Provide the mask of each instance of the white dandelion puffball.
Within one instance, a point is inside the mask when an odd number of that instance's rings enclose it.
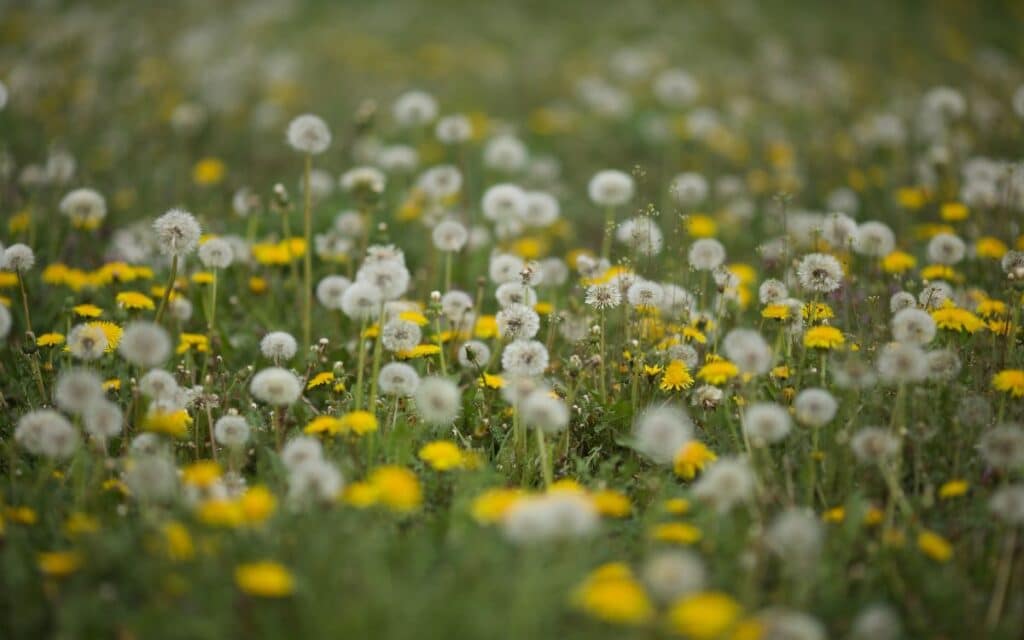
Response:
[[[834,396],[825,389],[815,388],[809,388],[801,391],[796,397],[793,404],[795,416],[798,422],[806,426],[819,427],[826,425],[835,417],[838,409],[838,404]]]
[[[93,402],[103,397],[102,381],[99,375],[91,369],[79,368],[65,369],[58,377],[54,389],[54,402],[60,409],[73,414],[80,414]]]
[[[588,195],[595,204],[605,207],[615,207],[624,205],[632,199],[635,189],[635,185],[632,177],[621,171],[609,169],[598,172],[590,180],[588,186]]]
[[[200,260],[204,267],[214,269],[223,269],[229,267],[232,263],[234,259],[234,253],[231,245],[227,240],[219,238],[213,238],[205,242],[199,247],[198,254]]]
[[[401,362],[393,362],[385,365],[381,368],[378,377],[378,384],[383,395],[406,397],[412,396],[416,391],[420,382],[420,376],[412,366]]]
[[[428,424],[436,426],[446,426],[452,423],[459,415],[461,408],[461,394],[456,384],[445,378],[433,376],[421,379],[415,393],[415,401],[416,409],[421,418]]]
[[[423,126],[432,122],[438,117],[438,107],[436,99],[430,94],[420,90],[411,90],[399,96],[395,101],[392,108],[392,113],[395,120],[399,125],[407,127],[416,127]]]
[[[683,409],[669,405],[648,408],[636,420],[633,431],[634,447],[657,464],[670,464],[677,453],[685,443],[692,439],[693,433],[692,421]]]
[[[522,415],[522,419],[526,425],[537,428],[549,434],[557,433],[563,431],[569,423],[569,410],[564,401],[553,396],[545,390],[540,390],[529,394],[521,404],[519,410]]]
[[[325,277],[318,282],[316,289],[316,296],[319,303],[326,308],[332,310],[341,310],[343,297],[346,290],[351,286],[352,282],[346,277],[335,275],[331,275]]]
[[[118,352],[128,362],[137,366],[148,369],[160,365],[169,357],[171,350],[171,341],[165,329],[156,323],[141,321],[135,321],[126,326],[118,345]]]
[[[246,444],[250,436],[251,428],[247,421],[243,416],[237,415],[226,415],[219,418],[214,425],[214,436],[216,441],[223,446],[236,449],[240,448]]]
[[[518,339],[511,342],[503,349],[501,360],[503,370],[511,375],[516,376],[534,377],[542,375],[549,365],[549,354],[544,344],[535,340]]]
[[[274,331],[266,334],[260,341],[260,349],[263,356],[276,362],[283,360],[289,360],[296,354],[298,346],[295,338],[289,333],[282,331]]]
[[[839,288],[843,279],[843,267],[833,255],[821,253],[812,253],[804,256],[797,266],[797,276],[801,287],[809,291],[821,293],[829,293]]]
[[[441,251],[448,252],[459,252],[466,244],[469,237],[468,231],[464,225],[457,221],[453,220],[446,220],[437,224],[432,231],[432,238],[435,248]]]
[[[191,213],[181,209],[172,209],[155,220],[153,227],[156,234],[159,250],[165,255],[179,257],[187,255],[195,250],[202,232],[199,224]]]
[[[278,367],[271,367],[262,370],[255,375],[250,384],[250,390],[253,396],[259,400],[268,404],[279,406],[287,406],[295,402],[300,396],[302,389],[302,384],[298,377],[288,370]]]
[[[103,220],[107,214],[107,208],[106,201],[100,193],[92,189],[86,188],[78,188],[67,193],[61,200],[59,206],[61,213],[74,221],[91,225]]]
[[[722,243],[715,239],[711,238],[703,238],[694,242],[691,246],[688,253],[688,259],[690,266],[694,269],[702,271],[710,271],[722,265],[726,257],[726,252]]]
[[[35,255],[32,249],[25,244],[19,243],[7,247],[2,254],[2,260],[0,266],[7,270],[22,273],[29,271],[35,264]]]
[[[292,148],[300,152],[310,154],[319,154],[326,151],[331,141],[331,133],[326,123],[320,117],[310,114],[304,114],[295,118],[289,123],[286,134],[288,143]]]
[[[766,402],[758,402],[750,405],[743,415],[743,430],[750,437],[754,444],[774,444],[784,439],[791,429],[791,419],[786,409],[776,403]]]

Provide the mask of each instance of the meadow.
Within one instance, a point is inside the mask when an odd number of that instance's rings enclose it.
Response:
[[[113,1],[0,3],[0,638],[642,638],[704,640],[1020,639],[1024,630],[1024,228],[1024,5],[1014,1],[710,2],[345,2],[299,1],[135,3]]]

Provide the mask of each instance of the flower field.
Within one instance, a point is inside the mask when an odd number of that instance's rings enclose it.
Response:
[[[466,3],[453,0],[344,3],[292,0],[213,3],[26,2],[5,8],[0,19],[0,638],[628,638],[746,640],[1021,638],[1024,621],[1024,98],[1024,6],[1016,2],[666,2]]]

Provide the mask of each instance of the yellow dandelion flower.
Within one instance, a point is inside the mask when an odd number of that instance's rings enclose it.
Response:
[[[37,565],[41,573],[46,576],[52,578],[60,578],[65,577],[74,573],[80,569],[84,563],[83,557],[77,551],[54,551],[41,553],[37,554]]]
[[[935,321],[937,326],[942,329],[973,334],[986,328],[986,324],[977,316],[968,310],[957,307],[951,304],[948,304],[942,308],[931,312],[932,317]]]
[[[780,365],[773,368],[770,372],[770,377],[780,380],[784,380],[788,379],[790,375],[790,371],[788,366]]]
[[[738,366],[726,360],[718,360],[707,362],[697,373],[697,377],[706,382],[713,385],[719,386],[724,384],[739,374]]]
[[[421,344],[410,349],[397,352],[396,356],[402,359],[413,359],[422,357],[426,357],[439,354],[441,350],[440,346],[436,344]]]
[[[927,530],[922,530],[917,537],[917,545],[920,551],[930,558],[941,563],[947,562],[953,555],[953,547],[945,538],[934,532]]]
[[[1000,317],[1006,315],[1007,311],[1007,306],[1003,301],[992,299],[984,299],[978,303],[976,310],[977,314],[984,318]]]
[[[738,602],[728,595],[720,592],[701,592],[682,597],[672,605],[668,613],[670,623],[674,631],[694,640],[717,640],[724,637],[740,620],[742,609]]]
[[[1015,398],[1019,398],[1024,397],[1024,370],[1018,369],[1006,369],[994,375],[992,381],[992,386],[998,391],[1010,394]]]
[[[201,460],[188,465],[182,469],[182,480],[185,484],[199,488],[208,488],[218,481],[222,474],[222,470],[220,466],[217,462],[210,460]]]
[[[196,511],[196,515],[199,521],[208,526],[212,527],[235,528],[242,526],[245,521],[245,516],[240,506],[236,501],[227,499],[210,499],[201,503]]]
[[[53,332],[49,333],[46,333],[39,336],[36,341],[37,346],[42,347],[59,346],[65,342],[65,336],[60,333]]]
[[[524,495],[521,489],[503,488],[497,488],[488,490],[474,499],[471,509],[472,516],[479,524],[492,524],[498,522],[513,505],[519,499]]]
[[[118,306],[124,309],[133,310],[151,310],[155,309],[155,303],[150,297],[143,293],[135,291],[124,291],[117,294],[115,299]]]
[[[193,350],[200,353],[207,353],[210,349],[208,336],[203,334],[187,333],[182,332],[179,337],[179,343],[175,353],[180,355]]]
[[[881,267],[886,273],[895,274],[904,273],[916,267],[917,261],[915,257],[910,254],[897,250],[885,256],[881,261]]]
[[[192,274],[191,278],[190,278],[193,283],[203,285],[212,284],[216,278],[212,272],[204,271],[199,271]]]
[[[697,440],[691,440],[681,447],[674,460],[674,470],[677,476],[690,481],[709,463],[717,459],[717,455],[704,444]]]
[[[680,360],[673,360],[666,368],[658,388],[664,391],[678,391],[690,388],[694,384],[694,379],[690,374],[684,362]]]
[[[803,340],[804,346],[810,348],[817,348],[829,350],[834,349],[841,346],[845,343],[845,339],[842,333],[838,328],[823,325],[809,328],[805,333]]]
[[[184,438],[188,433],[188,429],[194,420],[184,408],[176,411],[150,411],[143,420],[142,426],[143,430],[167,435],[178,438]]]
[[[75,315],[86,318],[95,318],[99,317],[103,314],[103,310],[98,306],[91,304],[81,304],[73,307],[72,310]]]
[[[310,379],[310,380],[307,384],[307,389],[312,389],[327,385],[335,379],[333,372],[328,371],[318,373]]]
[[[269,288],[269,284],[263,277],[253,276],[248,279],[248,285],[249,291],[255,295],[260,295],[265,293]]]
[[[684,218],[684,224],[688,235],[693,238],[702,238],[713,237],[717,232],[717,225],[713,218],[707,215],[701,214],[694,214]]]
[[[961,221],[967,219],[970,213],[968,208],[965,204],[958,202],[948,202],[942,204],[940,208],[940,216],[944,221],[951,222]]]
[[[761,316],[766,319],[785,320],[789,318],[790,312],[790,308],[785,304],[768,304],[761,310]]]
[[[675,522],[657,524],[652,528],[649,535],[653,539],[658,541],[684,545],[691,545],[699,542],[702,538],[702,533],[700,529],[693,525],[687,523]]]
[[[690,509],[690,501],[684,498],[671,498],[664,501],[663,506],[664,510],[669,514],[681,516],[687,514]]]
[[[492,315],[482,315],[476,319],[474,330],[474,337],[481,339],[489,339],[497,336],[497,324],[496,317]]]
[[[827,303],[820,302],[814,303],[807,303],[802,306],[801,312],[804,319],[810,322],[818,322],[830,319],[834,317],[834,313],[832,309]]]
[[[238,504],[246,522],[250,524],[257,524],[266,521],[276,508],[277,501],[274,495],[265,486],[257,485],[249,488],[238,499]]]
[[[218,158],[214,157],[206,157],[201,159],[193,166],[192,175],[193,182],[199,186],[210,186],[218,184],[222,181],[226,173],[226,166],[224,162]]]
[[[1007,253],[1008,249],[1007,245],[1001,240],[997,238],[989,236],[985,236],[978,239],[975,244],[975,251],[978,257],[992,259],[1001,259]]]
[[[101,526],[98,519],[85,513],[76,511],[70,514],[64,523],[63,529],[68,536],[72,538],[97,532]]]
[[[359,435],[363,435],[377,430],[378,426],[378,422],[376,417],[373,413],[366,411],[352,411],[343,415],[340,420],[340,425],[343,433],[351,432]]]
[[[294,592],[295,584],[294,577],[288,569],[279,563],[268,561],[261,561],[238,566],[235,571],[235,582],[238,588],[244,593],[251,596],[266,598],[279,598],[289,596]]]
[[[420,311],[404,311],[399,314],[399,318],[406,321],[416,324],[421,327],[427,325],[429,321]]]
[[[341,498],[343,502],[351,506],[362,509],[375,505],[379,496],[376,488],[367,482],[356,482],[347,485],[343,491]]]
[[[844,507],[840,506],[831,508],[825,511],[821,518],[826,522],[833,523],[842,523],[845,519],[846,512]]]
[[[170,559],[179,562],[191,560],[195,555],[195,550],[191,535],[185,525],[176,521],[171,521],[163,526],[163,533],[166,552]]]
[[[587,576],[582,583],[575,588],[571,600],[574,606],[593,618],[612,624],[637,625],[647,622],[653,618],[655,610],[641,583],[634,578],[628,568],[618,563],[600,567]]]
[[[601,515],[616,518],[624,518],[629,516],[632,511],[632,505],[628,497],[623,493],[609,489],[603,489],[595,492],[591,494],[591,498],[596,509]]]
[[[102,383],[102,387],[104,391],[119,391],[121,387],[121,380],[115,378],[106,380]]]
[[[389,465],[376,468],[370,474],[367,481],[377,492],[379,502],[394,511],[402,513],[416,510],[422,504],[422,490],[417,476],[410,470],[403,467]]]
[[[958,479],[948,481],[941,485],[938,492],[939,498],[944,500],[962,496],[966,494],[969,488],[968,481]]]
[[[428,443],[419,449],[417,456],[435,471],[447,471],[462,468],[465,462],[465,457],[462,450],[453,442],[445,440],[440,440]]]

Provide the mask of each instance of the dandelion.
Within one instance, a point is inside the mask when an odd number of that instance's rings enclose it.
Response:
[[[1004,424],[988,430],[982,437],[978,445],[979,452],[984,460],[995,469],[1008,470],[1017,468],[1024,464],[1024,429],[1015,424]]]
[[[669,621],[673,630],[682,635],[695,640],[714,640],[722,637],[738,623],[743,609],[732,597],[720,592],[698,592],[681,598],[672,605],[668,612]]]
[[[518,339],[508,344],[503,350],[501,359],[503,370],[514,376],[541,376],[548,367],[549,359],[548,352],[543,343],[535,340]]]
[[[274,331],[266,334],[260,341],[260,350],[263,356],[274,361],[276,366],[282,361],[290,360],[297,353],[297,343],[294,337],[287,332],[279,331]]]
[[[728,512],[736,505],[750,500],[753,494],[755,483],[755,477],[747,462],[741,459],[732,457],[721,458],[709,466],[704,472],[693,488],[693,494],[697,499],[707,503],[721,513]]]
[[[879,464],[892,458],[898,454],[901,447],[900,440],[887,431],[877,427],[866,427],[856,432],[850,442],[853,451],[858,460],[864,463]]]
[[[694,381],[685,362],[681,360],[672,360],[665,369],[659,384],[659,389],[666,391],[678,391],[688,389],[693,385]]]
[[[782,440],[789,433],[791,426],[790,416],[786,410],[777,404],[760,402],[751,405],[746,411],[743,417],[743,429],[745,434],[750,437],[755,444],[773,444]]]
[[[688,260],[691,267],[696,270],[701,271],[710,271],[716,269],[725,261],[726,255],[724,247],[719,241],[712,238],[706,238],[695,241],[691,246],[688,253]]]
[[[692,421],[683,409],[669,405],[648,407],[637,419],[633,428],[634,448],[657,464],[667,465],[673,462],[675,454],[692,438],[693,430]]]
[[[416,408],[420,416],[426,423],[436,426],[446,426],[451,424],[458,416],[461,410],[461,395],[457,386],[445,378],[431,376],[422,379],[414,394]]]
[[[503,338],[513,340],[528,340],[534,337],[539,330],[540,322],[539,316],[533,309],[521,304],[512,304],[497,313],[496,318],[499,335]]]
[[[240,564],[235,570],[235,584],[246,595],[262,598],[280,598],[290,596],[295,590],[295,581],[290,571],[279,563],[268,561]]]
[[[64,195],[59,204],[59,209],[61,213],[69,218],[74,226],[86,229],[96,229],[107,215],[107,208],[106,201],[100,193],[92,189],[86,188],[79,188],[71,191]]]
[[[118,344],[118,352],[128,362],[140,368],[152,368],[160,365],[169,357],[171,348],[170,338],[162,327],[154,323],[138,321],[127,325]]]
[[[250,393],[259,400],[268,404],[284,407],[294,403],[302,392],[302,386],[298,378],[291,372],[278,367],[271,367],[262,370],[255,375],[250,384]]]
[[[714,462],[719,457],[700,441],[690,440],[681,447],[675,455],[673,462],[673,468],[676,475],[685,480],[691,480],[710,463]]]
[[[843,270],[841,265],[835,257],[828,254],[812,253],[803,257],[797,267],[797,274],[801,287],[809,291],[817,293],[829,293],[839,288],[843,279]]]
[[[466,457],[460,448],[453,442],[441,440],[428,443],[419,449],[417,457],[423,461],[434,470],[442,472],[461,468],[466,464]]]
[[[832,421],[836,414],[838,408],[838,404],[834,397],[826,389],[808,388],[800,392],[796,397],[793,404],[795,416],[798,422],[808,427],[821,427]]]
[[[740,371],[753,375],[760,375],[768,372],[772,366],[773,358],[772,349],[758,331],[742,329],[734,329],[727,334],[723,341],[723,350],[729,360],[736,364]]]
[[[216,422],[214,426],[214,435],[216,442],[226,447],[237,450],[244,446],[248,441],[251,433],[251,428],[246,419],[242,416],[229,414],[221,417]]]

